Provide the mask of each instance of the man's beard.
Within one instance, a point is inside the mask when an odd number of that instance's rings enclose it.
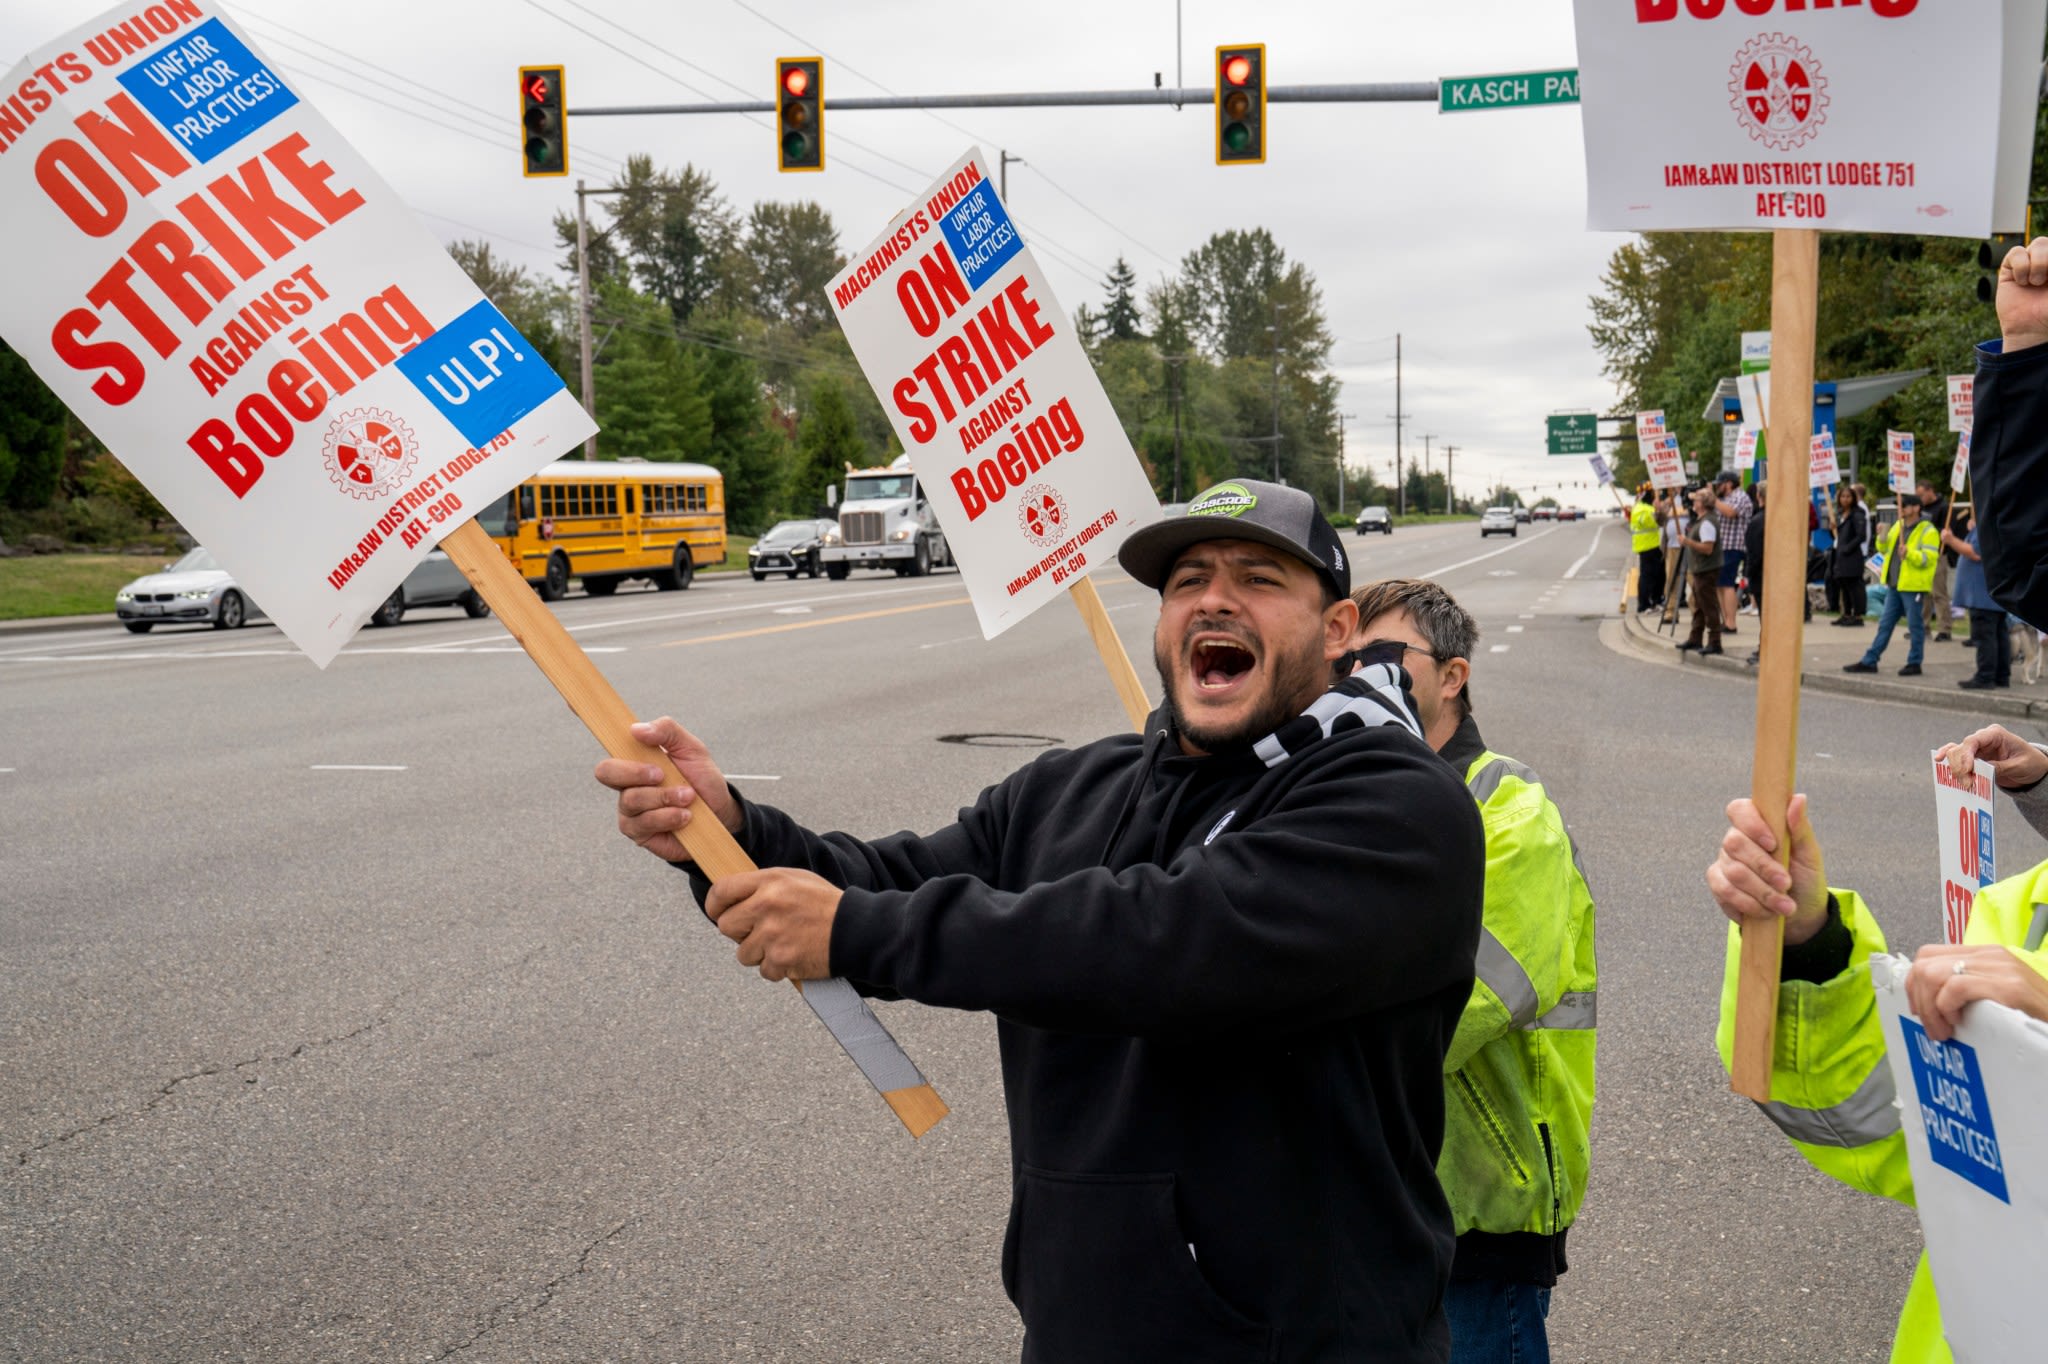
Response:
[[[1324,657],[1319,639],[1308,643],[1291,655],[1271,650],[1265,657],[1271,677],[1267,693],[1243,720],[1228,726],[1205,726],[1191,719],[1178,703],[1177,680],[1193,684],[1181,666],[1189,636],[1206,631],[1220,632],[1248,640],[1250,632],[1225,622],[1199,619],[1189,623],[1177,652],[1170,657],[1161,643],[1155,640],[1155,666],[1161,678],[1164,703],[1176,732],[1206,754],[1217,755],[1247,748],[1297,715],[1326,689],[1331,680],[1331,665]]]

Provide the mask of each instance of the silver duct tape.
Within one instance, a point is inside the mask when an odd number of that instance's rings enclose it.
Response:
[[[803,981],[801,995],[875,1089],[884,1093],[927,1083],[923,1075],[853,987],[843,979],[829,978]]]

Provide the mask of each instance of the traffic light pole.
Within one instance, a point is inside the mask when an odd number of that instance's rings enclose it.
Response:
[[[1143,105],[1214,105],[1216,93],[1212,88],[1151,88],[1153,89],[836,98],[822,103],[833,112]],[[1271,86],[1264,92],[1268,103],[1328,103],[1439,102],[1438,81]],[[772,100],[655,105],[613,106],[582,106],[565,111],[573,116],[628,116],[698,114],[775,113],[780,106]]]

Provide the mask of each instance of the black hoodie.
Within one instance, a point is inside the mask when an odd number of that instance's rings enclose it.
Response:
[[[808,832],[774,809],[746,803],[740,841],[761,865],[807,867],[846,888],[831,932],[831,968],[866,991],[997,1014],[1016,1177],[1001,1274],[1026,1326],[1026,1364],[1246,1361],[1446,1361],[1449,1341],[1440,1303],[1453,1252],[1452,1220],[1434,1170],[1443,1132],[1442,1062],[1472,983],[1485,865],[1480,817],[1456,773],[1398,724],[1316,732],[1260,749],[1198,759],[1182,755],[1160,713],[1147,733],[1046,754],[987,791],[950,826],[925,838],[903,833],[870,842]]]

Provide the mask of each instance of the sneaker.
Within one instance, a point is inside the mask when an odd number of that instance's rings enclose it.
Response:
[[[1758,665],[1760,660],[1760,650],[1753,650],[1745,660],[1745,664],[1752,666]]]
[[[1874,674],[1878,672],[1877,666],[1871,662],[1859,661],[1843,666],[1842,672],[1854,674]]]
[[[1909,663],[1898,669],[1898,675],[1904,677],[1920,676],[1922,672],[1921,664]],[[1875,671],[1874,667],[1870,670]]]
[[[1724,650],[1719,644],[1706,646],[1700,649],[1699,652],[1702,657],[1709,656],[1720,655],[1724,653]]]
[[[1997,684],[1993,681],[1970,677],[1957,682],[1958,687],[1965,690],[1984,690],[1993,689]]]
[[[1678,650],[1682,652],[1697,650],[1701,648],[1701,644],[1688,640],[1679,642],[1677,646]]]
[[[1862,623],[1861,618],[1844,615],[1832,620],[1831,625],[1838,627],[1855,627]]]
[[[1724,637],[1738,634],[1739,632],[1733,625],[1724,627],[1722,633]]]
[[[1753,616],[1759,615],[1759,609],[1753,605],[1741,607],[1739,614]]]
[[[1942,631],[1935,634],[1933,637],[1934,642],[1949,642],[1952,637],[1949,631]]]

